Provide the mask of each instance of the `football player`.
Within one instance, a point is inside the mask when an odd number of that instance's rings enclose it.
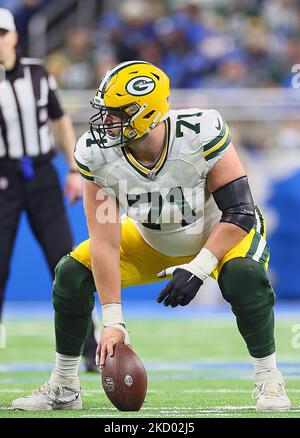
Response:
[[[53,300],[55,313],[56,361],[50,380],[32,395],[13,401],[13,409],[80,409],[82,405],[78,369],[83,346],[91,323],[91,315],[94,305],[94,290],[98,291],[103,313],[103,328],[96,355],[101,369],[107,354],[112,355],[116,342],[131,344],[122,313],[121,288],[158,281],[169,277],[169,282],[159,295],[157,301],[167,306],[185,306],[193,299],[209,275],[218,281],[223,296],[230,304],[237,321],[238,328],[247,346],[254,368],[254,383],[258,410],[289,410],[291,403],[285,391],[283,378],[276,365],[273,308],[275,295],[267,274],[269,251],[266,241],[266,227],[262,211],[254,205],[245,170],[239,159],[232,143],[229,128],[218,111],[194,108],[171,110],[169,80],[165,73],[153,65],[140,61],[124,62],[109,70],[101,80],[95,96],[90,103],[98,111],[90,120],[90,130],[79,139],[75,152],[75,159],[80,173],[84,179],[84,204],[90,238],[61,260],[57,266],[53,290]],[[126,213],[120,220],[120,208]]]

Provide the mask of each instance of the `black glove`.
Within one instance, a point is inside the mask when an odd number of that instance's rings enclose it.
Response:
[[[190,302],[196,295],[203,283],[203,281],[196,276],[190,272],[184,269],[178,268],[173,272],[173,278],[166,286],[162,291],[157,298],[157,302],[160,303],[163,301],[165,306],[171,305],[171,307],[175,307],[179,305],[184,306],[190,303]]]

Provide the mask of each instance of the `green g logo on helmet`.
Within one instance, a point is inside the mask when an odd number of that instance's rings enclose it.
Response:
[[[131,79],[126,85],[126,91],[130,94],[136,96],[146,95],[153,91],[155,87],[155,83],[153,79],[151,77],[145,76],[141,76]]]

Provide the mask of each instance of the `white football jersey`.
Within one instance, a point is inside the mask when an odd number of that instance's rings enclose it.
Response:
[[[167,128],[166,143],[158,161],[151,166],[145,166],[132,155],[127,147],[103,149],[98,147],[90,132],[85,133],[78,141],[75,152],[75,160],[82,176],[93,182],[118,199],[120,206],[128,217],[132,219],[143,238],[152,247],[162,253],[171,256],[181,256],[194,255],[200,251],[214,226],[220,219],[220,213],[211,194],[207,190],[206,178],[209,171],[221,158],[230,142],[230,132],[221,115],[215,110],[193,109],[170,110],[164,122]]]

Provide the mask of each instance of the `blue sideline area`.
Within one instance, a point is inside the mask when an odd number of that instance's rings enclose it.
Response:
[[[153,300],[125,300],[123,304],[123,312],[127,320],[140,320],[167,319],[171,318],[180,319],[208,319],[212,318],[229,319],[235,319],[230,309],[230,306],[221,304],[216,306],[198,305],[190,305],[185,307],[169,308],[157,303]],[[22,302],[14,301],[9,301],[5,303],[4,312],[4,320],[48,320],[53,318],[53,309],[51,301]],[[275,305],[276,318],[289,318],[299,320],[300,310],[300,300],[293,302],[280,302]],[[100,310],[98,304],[98,315],[101,316]]]

